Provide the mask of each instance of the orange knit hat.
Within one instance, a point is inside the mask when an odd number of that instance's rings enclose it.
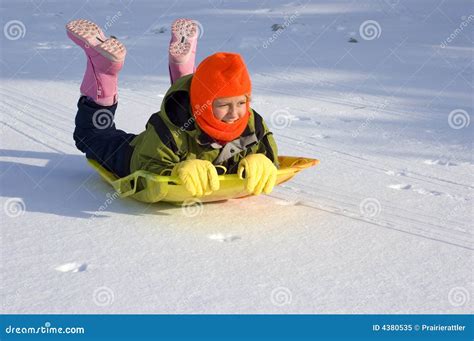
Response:
[[[251,81],[245,64],[241,56],[235,53],[219,52],[208,57],[201,62],[194,73],[191,83],[190,92],[190,99],[193,115],[199,127],[211,137],[217,140],[227,142],[234,140],[241,135],[247,126],[250,115],[248,100],[246,113],[243,117],[231,123],[226,123],[216,118],[212,111],[212,104],[214,99],[222,97],[231,97],[251,94]]]

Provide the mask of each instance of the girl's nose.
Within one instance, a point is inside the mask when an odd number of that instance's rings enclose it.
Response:
[[[232,118],[237,116],[237,112],[233,106],[232,105],[229,109],[228,114],[229,117],[233,117]]]

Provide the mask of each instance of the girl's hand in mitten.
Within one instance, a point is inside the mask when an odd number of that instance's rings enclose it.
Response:
[[[237,173],[241,179],[245,179],[245,188],[251,193],[258,196],[262,191],[267,194],[271,192],[276,182],[277,174],[277,169],[270,159],[269,159],[263,154],[251,154],[242,159],[239,164]],[[245,170],[245,178],[242,176]]]
[[[206,160],[193,159],[195,160],[185,160],[175,165],[170,176],[177,176],[182,182],[185,187],[191,194],[193,196],[199,197],[205,195],[211,194],[213,191],[218,190],[220,185],[217,171],[213,164]]]

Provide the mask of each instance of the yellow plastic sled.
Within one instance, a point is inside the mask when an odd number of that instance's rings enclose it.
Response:
[[[193,198],[180,182],[177,177],[165,176],[161,176],[147,171],[141,170],[135,172],[123,178],[119,178],[115,175],[104,168],[95,160],[88,159],[89,164],[99,173],[101,177],[113,187],[122,198],[129,197],[139,201],[150,203],[161,201],[179,203],[184,202]],[[244,187],[244,180],[240,179],[237,174],[219,175],[220,185],[220,189],[210,194],[199,198],[200,201],[207,202],[219,201],[234,198],[239,198],[251,195]],[[289,180],[302,170],[317,165],[320,160],[308,158],[285,156],[279,156],[280,167],[277,178],[276,184],[280,184]],[[140,177],[145,183],[145,189],[137,192],[137,184]]]

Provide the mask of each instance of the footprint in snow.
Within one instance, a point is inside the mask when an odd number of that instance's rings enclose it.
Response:
[[[65,49],[69,49],[73,48],[73,45],[69,44],[63,44],[55,42],[40,42],[36,45],[35,49],[40,50],[55,50],[59,49],[63,50]]]
[[[241,237],[236,235],[228,234],[216,233],[218,234],[212,234],[208,236],[209,239],[221,242],[233,242],[233,241],[241,239]]]
[[[453,162],[446,160],[434,159],[436,160],[429,159],[427,160],[426,160],[422,163],[429,165],[433,165],[450,166],[457,166],[457,164]]]
[[[313,138],[323,139],[327,139],[331,137],[329,135],[321,134],[315,134],[310,136]]]
[[[55,270],[59,271],[60,272],[82,272],[86,270],[87,268],[87,264],[85,263],[72,262],[70,263],[66,263],[55,268]]]
[[[321,122],[317,121],[315,121],[312,117],[298,116],[297,115],[297,120],[298,120],[311,123],[313,125],[317,125],[317,126],[321,124]]]
[[[404,172],[397,172],[390,170],[389,170],[385,172],[387,175],[394,176],[406,176],[406,173]]]
[[[406,190],[411,189],[415,192],[419,194],[425,195],[438,196],[442,195],[443,193],[441,192],[429,190],[422,188],[413,188],[413,186],[408,184],[393,184],[388,186],[389,188],[397,190]]]
[[[275,202],[277,205],[284,206],[294,206],[299,205],[300,201],[298,200],[287,200],[281,199],[283,200],[278,200]]]
[[[392,189],[399,190],[407,190],[411,188],[412,188],[412,186],[408,184],[394,184],[387,186]]]
[[[414,189],[414,192],[424,195],[426,195],[439,196],[443,194],[443,193],[436,191],[432,191],[422,188],[416,188],[418,189]]]

